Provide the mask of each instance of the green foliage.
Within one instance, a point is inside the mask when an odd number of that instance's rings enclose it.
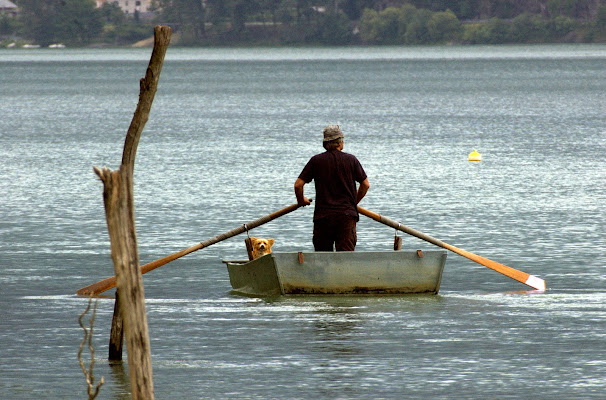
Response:
[[[343,0],[340,4],[341,9],[347,16],[350,20],[355,21],[360,19],[365,9],[369,9],[373,7],[375,2],[371,0]]]
[[[547,37],[545,38],[552,41],[556,41],[563,38],[576,29],[578,25],[576,21],[569,17],[562,16],[558,16],[551,19],[546,22]]]
[[[150,25],[140,24],[132,21],[128,21],[120,25],[106,24],[103,29],[102,37],[104,42],[119,45],[127,45],[153,36],[153,29]]]
[[[94,0],[49,0],[42,2],[34,0],[22,0],[20,4],[21,10],[20,18],[23,24],[22,34],[42,45],[59,42],[74,45],[81,45],[89,43],[101,34],[103,25],[101,11],[96,9]]]
[[[373,21],[375,26],[371,29],[375,32],[375,41],[384,44],[394,44],[401,43],[401,39],[406,31],[406,24],[399,8],[386,8],[386,9],[378,13],[377,18]]]
[[[462,38],[464,42],[475,44],[527,43],[531,43],[552,42],[561,40],[578,27],[576,21],[568,17],[561,16],[551,19],[546,19],[539,16],[524,13],[518,16],[509,22],[499,19],[493,19],[484,24],[465,25],[464,32]]]
[[[404,45],[451,43],[531,43],[579,40],[606,41],[606,7],[603,0],[546,0],[542,1],[496,0],[211,0],[153,0],[157,24],[166,24],[172,27],[181,45],[277,44],[308,43],[334,45],[343,45],[360,43],[371,44]],[[0,15],[0,35],[14,35],[15,30],[24,38],[42,45],[58,42],[74,45],[86,45],[92,42],[123,44],[151,36],[151,27],[125,15],[116,3],[108,0],[100,9],[96,9],[94,0],[16,0],[22,11],[16,21]]]
[[[308,27],[305,41],[309,43],[318,43],[332,45],[342,45],[349,44],[352,39],[352,30],[349,20],[345,14],[340,12],[332,12],[328,13],[316,13],[313,18],[313,23]]]
[[[296,20],[296,5],[295,0],[286,0],[281,2],[276,11],[276,20],[280,23],[289,25],[293,24]]]
[[[62,0],[59,4],[55,27],[56,29],[57,41],[64,42],[82,44],[89,43],[101,33],[103,24],[99,10],[95,8],[95,4],[93,0]]]
[[[408,4],[399,8],[391,7],[379,12],[369,9],[365,10],[360,22],[360,34],[363,41],[367,43],[382,44],[420,44],[448,42],[458,40],[462,31],[461,24],[454,13],[450,11],[438,12],[432,12],[426,9],[418,9]]]
[[[606,42],[606,5],[602,4],[598,6],[596,18],[593,22],[591,26],[590,30],[587,36],[590,41],[595,41]]]
[[[230,15],[233,15],[233,11],[234,1],[230,0],[225,1],[223,0],[207,0],[208,16],[208,21],[215,25],[215,26],[220,25],[228,21]],[[177,0],[180,1],[185,1],[183,0]]]
[[[419,11],[413,6],[408,4],[399,8],[391,7],[378,12],[368,9],[365,10],[360,21],[360,34],[363,41],[367,43],[378,44],[396,44],[413,43],[417,41],[416,37],[421,35],[426,22],[422,20],[423,16],[419,15]],[[406,36],[410,28],[409,39]]]
[[[247,17],[255,5],[254,2],[244,0],[240,0],[235,3],[233,10],[232,29],[237,32],[241,34],[244,30]]]
[[[491,13],[495,18],[506,19],[513,18],[516,14],[515,15],[516,10],[512,1],[508,0],[495,0],[491,2]]]
[[[482,30],[485,43],[496,44],[505,43],[509,42],[510,35],[510,31],[509,26],[506,22],[498,18],[492,18],[488,23],[484,25]]]
[[[4,14],[0,14],[0,35],[3,36],[14,35],[22,28],[22,24],[15,18]]]
[[[473,44],[501,44],[510,42],[510,34],[509,25],[504,21],[498,18],[493,18],[486,23],[470,25],[465,26],[465,30],[463,37],[466,42]]]
[[[207,16],[205,10],[202,6],[201,0],[155,0],[154,5],[158,13],[157,22],[172,26],[175,32],[179,32],[194,41],[202,39],[206,35],[205,20]],[[216,0],[208,0],[206,4],[222,6],[221,10],[227,12],[224,2],[220,2]],[[212,9],[216,11],[211,16],[217,22],[224,17],[216,13],[218,7],[216,6]]]
[[[475,19],[480,17],[479,11],[480,9],[479,0],[475,0],[459,1],[455,0],[448,2],[448,9],[452,10],[459,19]]]
[[[432,43],[441,43],[458,41],[462,31],[462,25],[456,16],[452,11],[448,10],[447,11],[434,13],[428,23],[429,35]]]
[[[549,13],[552,17],[561,16],[575,17],[576,13],[576,8],[578,1],[576,0],[549,0],[547,3],[547,8]]]
[[[429,25],[432,16],[432,12],[426,9],[422,9],[417,11],[412,19],[408,24],[404,36],[405,44],[418,44],[431,43],[432,41]]]
[[[547,33],[545,20],[537,16],[525,13],[514,18],[510,27],[510,41],[517,43],[527,43],[540,42],[546,39]]]
[[[373,44],[377,43],[378,33],[376,27],[377,26],[378,12],[372,9],[365,9],[360,19],[359,28],[359,33],[361,37],[364,42]]]
[[[595,21],[594,26],[598,31],[604,31],[606,28],[606,4],[600,4],[598,7]]]
[[[105,2],[100,10],[104,22],[108,24],[113,24],[117,25],[122,24],[126,22],[126,16],[117,3]]]

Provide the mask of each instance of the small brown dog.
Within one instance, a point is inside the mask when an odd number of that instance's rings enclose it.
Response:
[[[266,254],[271,254],[271,248],[276,241],[273,239],[262,239],[254,237],[250,237],[251,241],[252,249],[252,254],[253,260],[262,256]]]

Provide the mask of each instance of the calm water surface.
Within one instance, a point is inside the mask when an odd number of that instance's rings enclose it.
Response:
[[[135,174],[136,221],[141,262],[149,262],[294,203],[292,184],[308,158],[321,150],[321,128],[338,122],[346,133],[346,150],[358,155],[373,185],[362,205],[453,245],[546,279],[548,290],[542,294],[455,254],[449,254],[439,296],[245,298],[231,294],[227,273],[220,260],[245,257],[244,237],[236,237],[187,256],[144,276],[156,399],[383,399],[422,398],[599,399],[606,390],[606,158],[606,46],[565,45],[559,46],[278,49],[169,49],[150,119],[138,147]],[[0,50],[0,399],[86,398],[84,378],[75,356],[83,334],[76,320],[88,301],[73,294],[79,288],[113,274],[102,199],[102,188],[92,171],[93,166],[119,167],[125,134],[138,101],[138,83],[148,63],[150,50],[38,50]],[[127,365],[106,362],[114,292],[99,299],[95,331],[95,376],[106,378],[99,399],[129,399]],[[254,230],[255,236],[276,238],[276,251],[311,250],[312,209],[307,207]],[[362,217],[359,226],[359,250],[388,250],[393,243],[394,231]],[[406,236],[404,248],[429,250],[432,245]],[[481,163],[468,163],[467,156],[475,147],[485,158]]]

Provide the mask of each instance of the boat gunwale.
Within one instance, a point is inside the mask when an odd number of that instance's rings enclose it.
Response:
[[[442,249],[432,249],[420,253],[416,250],[359,251],[355,252],[279,252],[267,254],[254,260],[222,260],[228,269],[232,286],[234,292],[249,295],[265,295],[260,290],[257,294],[254,283],[240,286],[244,275],[238,275],[234,268],[244,268],[251,266],[259,270],[244,271],[255,279],[259,276],[256,272],[267,274],[273,274],[277,284],[272,294],[289,295],[324,295],[401,294],[437,294],[440,288],[442,275],[446,260],[447,252]],[[323,258],[328,257],[341,257],[354,254],[359,254],[363,264],[366,257],[367,261],[373,254],[380,255],[383,260],[389,259],[389,254],[402,255],[401,264],[406,270],[411,268],[410,262],[407,258],[423,258],[428,254],[433,261],[428,266],[427,274],[420,278],[415,274],[401,280],[396,279],[395,284],[370,285],[366,275],[351,275],[353,283],[344,285],[340,282],[325,284],[314,281],[313,270],[309,270],[310,274],[299,274],[297,269],[292,267],[301,261],[301,254],[304,259],[310,256]],[[382,272],[379,266],[374,272],[379,272],[380,276],[389,279],[389,273],[393,279],[393,265],[389,263]],[[329,273],[327,277],[332,280],[336,276],[338,281],[343,276],[333,275]],[[326,271],[316,265],[317,259],[313,259],[314,267],[322,272]],[[362,271],[373,272],[372,270],[357,269],[358,272]],[[304,283],[297,283],[297,279],[303,279]],[[407,279],[412,280],[407,287]],[[357,285],[356,279],[363,283]],[[403,274],[410,274],[410,269]]]

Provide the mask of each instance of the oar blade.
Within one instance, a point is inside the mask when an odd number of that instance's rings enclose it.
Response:
[[[381,223],[426,241],[440,247],[444,248],[498,272],[517,281],[541,291],[546,291],[546,282],[542,279],[491,260],[486,258],[448,244],[416,230],[408,227],[381,215],[358,206],[358,211],[362,214]]]
[[[536,289],[540,291],[545,291],[546,289],[546,284],[544,280],[538,277],[533,275],[529,275],[528,279],[524,282],[527,285]]]
[[[519,282],[538,290],[545,291],[546,287],[545,281],[538,277],[497,262],[478,255],[456,247],[442,242],[444,248],[469,259],[504,275]]]

